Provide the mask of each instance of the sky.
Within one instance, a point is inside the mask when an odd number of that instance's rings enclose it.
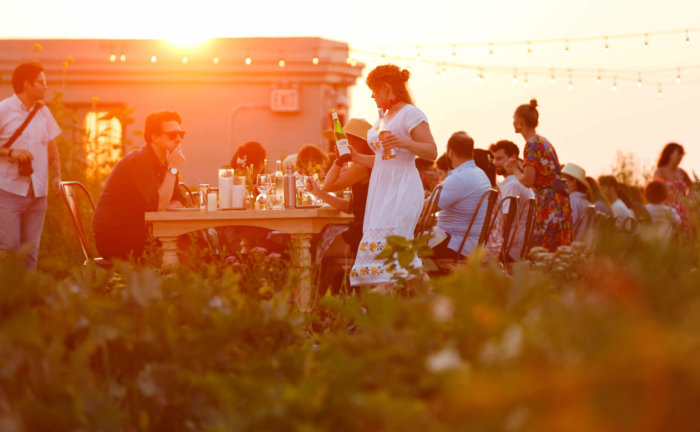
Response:
[[[523,140],[512,131],[513,109],[535,96],[540,104],[540,132],[554,144],[562,163],[576,162],[594,176],[611,171],[618,151],[634,153],[642,165],[654,164],[663,145],[672,140],[685,146],[687,155],[681,166],[700,173],[700,122],[698,118],[700,89],[700,31],[689,31],[691,46],[684,45],[685,34],[653,35],[666,30],[700,29],[700,2],[687,0],[558,0],[426,1],[364,0],[333,2],[315,0],[238,2],[234,1],[122,0],[114,3],[94,0],[33,1],[20,3],[0,0],[0,38],[160,38],[192,42],[209,37],[314,36],[346,41],[352,49],[386,54],[388,58],[357,53],[353,57],[366,64],[365,73],[381,62],[392,61],[412,71],[409,86],[417,106],[426,113],[440,152],[453,131],[464,130],[474,137],[477,147],[483,148],[500,139],[510,139],[522,147]],[[362,77],[351,93],[351,115],[374,121],[377,111]],[[495,45],[493,58],[489,56],[488,47],[459,47],[454,57],[450,45],[568,38],[570,55],[565,55],[565,43],[531,44],[532,55],[527,55],[527,44],[508,46]],[[646,50],[643,36],[616,40],[613,35],[650,33]],[[430,61],[445,62],[445,74],[437,75],[438,67]],[[600,86],[596,79],[598,69],[618,71],[603,74]],[[604,35],[611,35],[608,54],[604,49]],[[576,38],[601,36],[593,41],[577,42]],[[483,68],[484,82],[478,84],[479,67]],[[681,84],[675,84],[678,67],[682,76]],[[550,69],[555,68],[555,84],[551,83]],[[543,75],[534,74],[534,67],[544,71]],[[417,61],[418,44],[423,61]],[[526,88],[524,71],[529,71]],[[643,86],[636,87],[639,75]],[[593,71],[583,75],[581,68]]]

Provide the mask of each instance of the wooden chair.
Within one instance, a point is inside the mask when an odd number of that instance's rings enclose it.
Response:
[[[75,181],[63,181],[60,185],[63,198],[67,206],[83,253],[85,257],[84,266],[90,262],[94,262],[102,267],[108,268],[112,266],[110,262],[98,256],[93,252],[94,248],[90,244],[86,236],[82,217],[81,216],[81,203],[88,202],[90,206],[89,210],[94,214],[95,208],[94,202],[87,188],[79,182]]]
[[[462,250],[470,233],[477,216],[485,200],[487,200],[487,206],[486,213],[477,245],[479,246],[483,246],[487,239],[487,233],[489,229],[490,222],[498,195],[498,191],[495,189],[489,189],[482,195],[470,220],[469,224],[460,244],[458,251]],[[439,273],[447,273],[453,270],[455,265],[463,260],[465,256],[459,255],[455,258],[443,259],[433,259],[439,269]]]
[[[593,223],[593,219],[595,214],[595,204],[590,204],[585,211],[574,224],[574,233],[573,238],[576,239],[580,238],[583,239],[587,235],[590,230]]]
[[[435,186],[435,187],[426,201],[414,231],[414,238],[417,238],[430,231],[436,221],[436,217],[437,207],[442,189],[442,185],[440,184]]]
[[[524,259],[527,255],[531,246],[532,237],[534,230],[535,221],[536,213],[536,198],[532,197],[528,199],[527,206],[527,211],[525,233],[523,241],[523,245],[521,249],[520,255],[520,259]]]
[[[501,211],[506,202],[508,202],[508,210],[504,217],[503,230],[503,240],[500,253],[499,254],[499,260],[504,263],[508,261],[509,253],[518,230],[519,223],[513,230],[513,223],[517,220],[519,221],[519,196],[510,196],[503,199],[498,207]]]

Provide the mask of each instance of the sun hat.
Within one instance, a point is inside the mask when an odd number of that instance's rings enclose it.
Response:
[[[372,126],[369,122],[363,119],[355,118],[351,118],[346,124],[343,128],[346,134],[349,134],[365,140],[367,139],[367,132]],[[322,132],[324,137],[330,140],[334,140],[334,130],[326,130]]]
[[[581,167],[575,164],[571,163],[567,163],[561,170],[561,174],[565,174],[573,178],[583,185],[588,189],[588,184],[585,178],[586,176],[585,170]]]

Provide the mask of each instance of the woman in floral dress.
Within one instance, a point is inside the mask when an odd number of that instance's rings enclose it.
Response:
[[[689,217],[689,210],[687,198],[689,189],[692,183],[688,175],[679,165],[685,153],[684,149],[680,144],[674,143],[669,143],[663,149],[657,165],[657,169],[654,174],[654,178],[665,182],[668,190],[668,195],[665,204],[673,208],[679,214],[681,221],[681,227],[684,234],[688,235],[692,233]]]
[[[412,104],[412,99],[407,89],[407,83],[410,73],[393,65],[383,65],[375,68],[368,76],[366,82],[378,107],[384,114],[384,118],[377,121],[367,134],[367,141],[375,154],[367,157],[353,152],[353,160],[364,164],[372,169],[366,206],[362,238],[350,276],[351,285],[377,285],[391,283],[397,269],[396,264],[385,265],[383,260],[374,259],[385,248],[387,236],[396,235],[411,239],[423,205],[424,197],[422,183],[414,162],[416,156],[433,161],[437,156],[437,149],[426,116]],[[396,156],[388,159],[382,158],[382,146],[385,150],[392,150]],[[416,258],[411,265],[421,267],[421,260]],[[380,130],[389,132],[383,135],[380,143],[379,136]]]
[[[524,185],[533,189],[536,196],[536,207],[535,224],[530,246],[541,246],[553,252],[558,246],[570,244],[573,236],[572,223],[572,212],[565,182],[561,176],[561,169],[555,149],[549,141],[536,133],[539,114],[537,110],[537,101],[533,99],[529,104],[520,105],[515,111],[513,124],[516,133],[521,134],[526,141],[524,152],[524,161],[522,169],[515,173],[517,179]],[[511,161],[510,164],[517,168],[517,161]]]

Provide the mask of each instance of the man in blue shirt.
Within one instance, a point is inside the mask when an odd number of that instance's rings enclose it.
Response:
[[[485,217],[487,205],[483,203],[476,216],[470,232],[461,251],[458,250],[470,222],[483,195],[491,188],[491,184],[484,171],[476,166],[473,159],[474,145],[474,140],[464,132],[456,132],[449,139],[447,145],[447,156],[452,169],[442,184],[442,190],[438,203],[440,211],[438,217],[438,227],[448,235],[444,241],[434,247],[434,256],[438,258],[454,258],[467,255],[473,251],[477,245]]]

